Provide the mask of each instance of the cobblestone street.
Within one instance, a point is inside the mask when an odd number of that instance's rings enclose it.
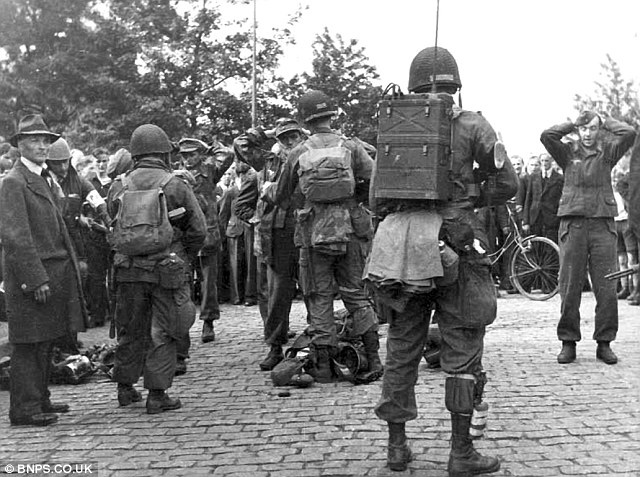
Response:
[[[280,391],[258,367],[267,350],[261,339],[261,321],[257,307],[222,305],[222,319],[216,323],[216,342],[205,344],[199,342],[200,322],[196,321],[191,331],[192,345],[188,374],[176,378],[170,394],[182,400],[182,409],[152,416],[145,414],[144,401],[121,409],[117,404],[114,384],[98,373],[82,385],[51,386],[53,400],[71,403],[72,411],[48,428],[11,427],[8,420],[9,392],[0,390],[0,474],[7,464],[97,463],[100,476],[214,475],[263,477],[336,476],[445,476],[449,447],[449,416],[444,407],[444,374],[422,365],[417,389],[420,417],[406,426],[415,457],[406,472],[398,473],[386,469],[386,424],[376,418],[372,410],[380,394],[380,382],[356,387],[347,382],[291,390],[291,397],[277,397]],[[613,347],[621,361],[610,367],[595,359],[596,343],[592,341],[594,300],[591,293],[583,293],[583,335],[575,364],[558,366],[555,358],[560,348],[555,332],[560,303],[558,296],[547,302],[532,302],[518,295],[499,298],[499,318],[488,328],[484,364],[490,379],[484,395],[490,404],[488,432],[475,446],[483,452],[503,459],[499,476],[640,476],[640,309],[620,301],[620,331]],[[292,312],[292,329],[300,333],[306,326],[302,302],[297,301]],[[85,342],[106,342],[107,326],[79,336]],[[381,327],[384,353],[386,327]]]

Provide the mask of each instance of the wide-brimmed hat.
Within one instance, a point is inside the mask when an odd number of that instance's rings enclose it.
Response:
[[[60,138],[60,135],[52,132],[49,129],[41,115],[37,114],[31,114],[22,118],[19,123],[17,132],[9,139],[10,144],[15,147],[17,147],[18,140],[23,136],[34,135],[43,135],[49,137],[52,142]]]
[[[183,138],[178,142],[179,148],[179,153],[187,153],[199,151],[202,152],[206,151],[210,147],[206,143],[198,139],[192,138]]]
[[[62,138],[60,138],[53,143],[49,149],[47,160],[52,161],[63,161],[71,159],[71,151],[66,140]]]

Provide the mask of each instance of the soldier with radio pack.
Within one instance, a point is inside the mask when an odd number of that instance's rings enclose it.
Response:
[[[448,464],[449,477],[457,477],[495,472],[501,467],[498,458],[480,455],[473,447],[470,433],[473,410],[481,405],[486,378],[482,365],[483,343],[486,326],[492,323],[496,315],[496,298],[490,272],[490,262],[486,257],[487,235],[473,212],[475,207],[503,203],[517,192],[517,177],[491,125],[478,113],[464,110],[454,104],[453,95],[462,87],[455,58],[444,48],[432,47],[420,51],[411,64],[408,95],[402,95],[397,87],[380,104],[378,151],[371,187],[369,204],[381,220],[375,235],[365,278],[381,302],[390,308],[387,352],[381,397],[375,409],[377,416],[389,424],[388,466],[395,471],[405,470],[412,457],[405,432],[405,422],[417,418],[415,386],[429,328],[431,314],[434,309],[442,339],[440,363],[445,374],[445,405],[451,414],[452,446]]]

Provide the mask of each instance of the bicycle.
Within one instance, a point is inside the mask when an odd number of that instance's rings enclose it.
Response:
[[[507,207],[511,224],[510,231],[501,248],[488,255],[493,266],[502,256],[511,256],[509,269],[511,282],[521,294],[532,300],[543,301],[550,299],[558,293],[559,289],[558,283],[559,265],[559,249],[556,243],[547,238],[534,235],[523,237],[512,211]]]

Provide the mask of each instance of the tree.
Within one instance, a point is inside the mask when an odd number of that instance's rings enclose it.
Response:
[[[604,115],[613,117],[638,127],[640,126],[640,106],[638,98],[638,91],[633,81],[624,78],[618,65],[611,56],[607,54],[607,62],[601,64],[602,69],[601,74],[602,79],[595,82],[596,88],[592,95],[575,94],[575,109],[579,111],[592,110]]]
[[[375,67],[369,64],[369,60],[364,51],[354,39],[346,41],[338,34],[333,38],[326,27],[322,34],[317,35],[313,45],[312,74],[304,73],[291,79],[288,84],[282,86],[282,94],[295,104],[296,99],[307,89],[319,89],[335,100],[344,113],[338,117],[337,124],[346,135],[355,135],[372,144],[376,145],[377,127],[376,115],[378,102],[381,98],[382,88],[373,84],[379,76]]]
[[[100,145],[114,149],[126,143],[132,130],[146,121],[159,125],[174,138],[189,134],[230,138],[250,125],[250,104],[247,100],[251,74],[251,32],[246,19],[223,21],[219,3],[206,0],[0,0],[0,47],[7,53],[0,66],[0,134],[11,134],[20,115],[34,111],[44,113],[53,129],[64,132],[74,145],[86,151]],[[284,45],[293,40],[287,27],[271,31],[270,38],[260,39],[257,58],[262,104],[268,114],[274,113],[267,105],[273,102],[279,78],[274,74]],[[244,3],[248,0],[228,0],[229,4]],[[295,22],[299,16],[298,11],[288,22]]]

